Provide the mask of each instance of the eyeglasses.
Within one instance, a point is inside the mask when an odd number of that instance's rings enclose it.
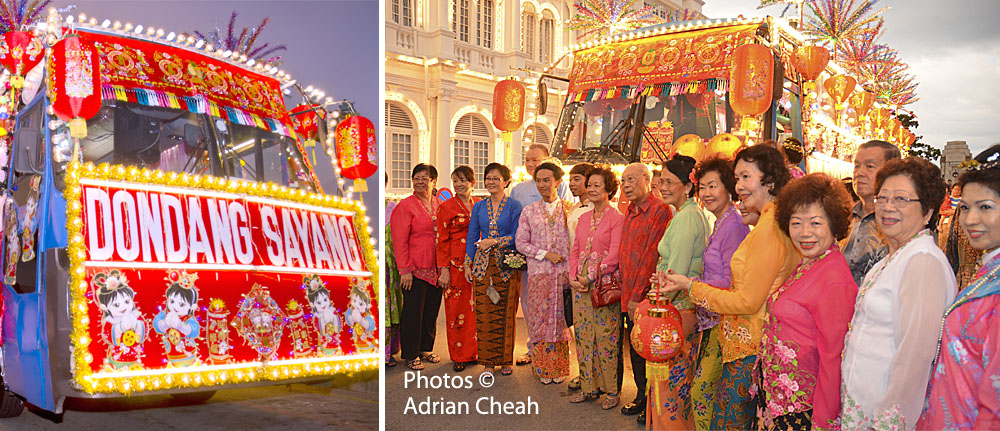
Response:
[[[874,203],[879,206],[883,206],[887,203],[891,202],[893,206],[897,208],[901,207],[906,204],[917,202],[920,202],[920,199],[913,199],[900,196],[893,197],[881,196],[876,196],[874,199]]]

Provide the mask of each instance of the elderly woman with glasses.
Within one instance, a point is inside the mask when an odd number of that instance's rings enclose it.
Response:
[[[956,295],[956,279],[948,262],[929,228],[936,225],[940,203],[945,196],[946,188],[938,168],[922,158],[909,157],[890,161],[876,175],[874,200],[877,225],[888,241],[889,255],[874,265],[865,277],[855,302],[854,313],[845,342],[842,363],[842,403],[841,424],[844,429],[914,429],[922,409],[943,314]]]

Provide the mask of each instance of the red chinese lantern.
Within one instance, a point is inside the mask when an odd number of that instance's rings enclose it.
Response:
[[[0,63],[12,74],[11,86],[16,89],[22,88],[24,81],[24,76],[43,59],[44,47],[39,39],[29,32],[14,31],[0,35]]]
[[[696,108],[701,109],[706,109],[711,101],[712,95],[709,93],[693,93],[689,94],[686,94],[685,97],[690,104]]]
[[[643,307],[646,316],[639,318],[637,313],[637,319],[630,335],[633,349],[649,362],[662,362],[668,360],[680,352],[684,344],[683,328],[676,308],[669,303],[653,306]]]
[[[347,118],[338,124],[335,132],[338,163],[343,177],[354,180],[354,191],[363,192],[368,191],[364,179],[377,172],[378,158],[378,151],[376,143],[376,133],[373,123],[366,118],[356,115]]]
[[[851,106],[859,117],[866,114],[872,106],[875,99],[874,95],[867,91],[863,91],[855,94],[850,98]]]
[[[823,47],[822,46],[802,46],[794,50],[790,59],[793,66],[805,81],[815,81],[824,70],[830,59],[830,51]]]
[[[773,58],[771,50],[765,46],[758,44],[745,44],[735,49],[733,53],[733,68],[731,74],[730,103],[735,113],[742,116],[754,116],[764,113],[770,107],[773,81]]]
[[[325,120],[325,111],[319,104],[307,104],[305,105],[299,105],[290,111],[290,115],[295,131],[307,140],[313,141],[317,138],[319,122]]]
[[[503,132],[502,136],[503,142],[511,142],[511,132],[520,128],[523,122],[526,94],[526,89],[524,85],[518,81],[511,79],[507,79],[498,82],[494,89],[492,108],[492,120],[495,127]]]
[[[100,88],[100,68],[99,57],[93,46],[75,35],[70,35],[54,45],[48,63],[49,76],[48,95],[54,112],[61,119],[69,123],[71,137],[82,138],[87,136],[86,120],[97,114],[101,107],[102,100]]]
[[[828,95],[833,99],[836,104],[836,109],[839,110],[843,109],[844,103],[851,95],[857,83],[856,79],[850,76],[841,74],[831,77],[823,82],[824,87],[826,90]]]

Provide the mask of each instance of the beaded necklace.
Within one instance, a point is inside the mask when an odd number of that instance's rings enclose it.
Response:
[[[943,315],[939,329],[939,335],[936,350],[934,357],[934,363],[936,364],[941,347],[941,343],[943,340],[945,327],[947,318],[951,312],[959,306],[967,302],[968,298],[973,298],[978,291],[997,278],[997,274],[1000,269],[1000,263],[990,271],[977,279],[974,285],[966,288],[960,297],[956,298],[954,302],[948,307]]]

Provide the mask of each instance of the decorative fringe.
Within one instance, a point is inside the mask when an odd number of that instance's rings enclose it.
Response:
[[[207,113],[215,117],[225,118],[238,124],[259,128],[297,139],[296,135],[292,128],[276,120],[250,113],[240,109],[219,105],[203,96],[179,96],[164,92],[140,88],[128,88],[118,85],[102,85],[102,96],[104,100],[113,100],[137,103],[146,106],[163,107],[175,109],[180,109],[199,114]]]
[[[591,89],[569,94],[566,99],[566,104],[576,102],[618,98],[623,99],[632,99],[639,95],[646,96],[654,95],[659,96],[675,96],[683,94],[693,94],[719,90],[728,92],[729,86],[728,78],[710,78],[705,80],[684,82],[672,82],[653,84],[623,85],[616,87]]]

